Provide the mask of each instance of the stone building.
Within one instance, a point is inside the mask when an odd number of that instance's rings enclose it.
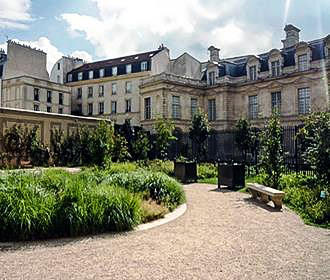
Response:
[[[67,77],[67,73],[78,67],[82,66],[84,63],[83,59],[72,57],[64,56],[58,60],[54,65],[52,68],[50,76],[50,80],[53,82],[63,84],[67,82],[66,77]]]
[[[34,49],[28,46],[22,45],[13,41],[7,41],[7,55],[2,53],[1,65],[2,71],[0,71],[1,76],[1,90],[0,95],[1,103],[1,107],[5,107],[38,111],[50,112],[62,114],[71,114],[71,89],[62,84],[51,82],[46,67],[47,54],[40,50]]]
[[[299,123],[302,115],[315,111],[329,110],[330,36],[309,42],[299,41],[299,29],[292,25],[287,25],[284,29],[286,33],[282,49],[273,49],[266,53],[230,58],[221,58],[219,49],[213,46],[208,49],[210,53],[209,61],[205,63],[200,63],[201,70],[199,79],[197,73],[188,78],[174,71],[170,71],[146,78],[141,81],[140,90],[142,108],[140,116],[140,124],[150,130],[159,115],[173,120],[176,126],[186,131],[189,127],[193,115],[200,106],[207,114],[212,127],[218,130],[231,129],[240,117],[249,118],[254,125],[262,125],[265,119],[269,117],[273,110],[277,110],[280,114],[283,125],[293,125]]]

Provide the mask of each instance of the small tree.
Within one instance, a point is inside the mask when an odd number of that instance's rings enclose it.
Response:
[[[266,176],[266,184],[273,188],[278,188],[279,184],[279,180],[283,169],[283,155],[281,142],[282,132],[279,116],[277,113],[273,113],[271,117],[266,124],[264,129],[261,133],[261,139],[260,162],[260,166]]]
[[[132,150],[134,155],[134,159],[145,160],[148,158],[148,154],[151,149],[151,144],[146,134],[141,130],[142,131],[138,131],[137,134],[136,139],[133,141],[132,146]]]
[[[235,137],[235,141],[239,149],[243,152],[244,160],[246,161],[247,152],[252,148],[255,146],[255,136],[253,132],[252,133],[251,125],[249,121],[243,118],[242,118],[237,121],[236,126]]]
[[[305,143],[306,149],[303,155],[306,160],[311,166],[318,178],[324,185],[329,186],[330,184],[330,120],[330,112],[317,112],[319,113],[314,113],[305,118],[304,122],[305,126],[301,129],[299,133],[303,138]]]
[[[111,155],[112,159],[112,161],[117,162],[123,162],[128,160],[132,157],[131,156],[128,149],[128,145],[127,141],[125,137],[119,134],[115,135],[114,136],[113,147]]]
[[[207,138],[209,137],[210,133],[210,127],[207,116],[205,113],[200,110],[199,109],[193,117],[190,130],[189,132],[189,136],[197,145],[197,161],[199,161],[202,154],[205,154],[205,146],[204,144]]]
[[[158,118],[154,126],[154,128],[156,132],[156,141],[155,145],[157,150],[160,157],[161,158],[166,158],[167,156],[167,150],[169,146],[171,141],[176,140],[176,138],[173,134],[175,127],[173,123],[169,120],[162,118]]]

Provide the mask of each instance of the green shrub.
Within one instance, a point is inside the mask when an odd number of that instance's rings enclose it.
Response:
[[[203,179],[214,178],[218,176],[217,166],[213,164],[207,163],[201,163],[203,164],[198,164],[197,168],[198,178],[199,179]]]
[[[135,171],[139,168],[138,167],[136,164],[128,162],[124,162],[126,163],[111,163],[109,167],[108,167],[106,171],[111,174],[122,173],[127,173]]]
[[[168,175],[169,176],[173,176],[174,174],[174,165],[173,161],[167,161],[161,160],[155,159],[157,160],[148,161],[147,163],[143,162],[139,162],[139,166],[144,169],[147,170],[154,172],[162,172]]]

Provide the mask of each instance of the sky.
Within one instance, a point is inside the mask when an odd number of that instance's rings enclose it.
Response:
[[[47,67],[49,72],[55,62],[64,55],[70,55],[92,61],[121,56],[157,49],[159,45],[163,44],[170,49],[170,54],[173,59],[185,52],[204,62],[208,59],[208,46],[213,45],[219,48],[221,58],[266,52],[273,48],[282,48],[281,40],[286,36],[283,30],[285,24],[291,23],[301,29],[300,36],[301,40],[307,41],[330,35],[330,0],[174,0],[0,0],[0,47],[6,50],[6,40],[11,39],[44,50],[47,54]]]

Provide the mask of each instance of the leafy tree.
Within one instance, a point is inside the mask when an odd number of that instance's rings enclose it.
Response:
[[[163,159],[167,157],[167,150],[169,146],[171,141],[176,140],[176,138],[173,134],[175,127],[173,123],[170,120],[162,118],[158,118],[154,126],[156,133],[155,145],[159,155]]]
[[[281,141],[282,135],[282,130],[280,124],[280,119],[278,113],[273,113],[271,117],[266,124],[264,129],[261,133],[261,139],[260,162],[260,166],[266,175],[265,179],[265,183],[270,187],[274,188],[278,188],[279,184],[280,177],[283,170],[283,154]]]
[[[151,149],[151,144],[146,134],[146,133],[141,130],[142,131],[138,131],[137,134],[136,139],[133,141],[132,146],[132,150],[135,159],[144,160],[148,159],[148,154]]]
[[[243,118],[241,118],[237,121],[236,126],[235,137],[235,141],[238,147],[243,153],[245,161],[246,161],[246,156],[248,151],[255,146],[256,137],[255,136],[252,130],[251,125],[249,121]]]
[[[304,121],[304,127],[300,130],[299,134],[304,138],[306,149],[303,155],[306,160],[311,166],[320,181],[326,186],[330,186],[330,112],[317,112],[319,113],[314,113],[306,117]]]
[[[199,109],[193,117],[190,130],[189,132],[189,136],[197,145],[198,150],[197,153],[197,161],[199,161],[202,154],[205,154],[205,146],[204,144],[207,138],[209,137],[210,133],[210,127],[207,116],[205,113],[200,110]]]
[[[113,146],[111,157],[112,161],[117,162],[123,162],[128,160],[132,157],[131,156],[128,149],[128,144],[124,136],[117,134],[118,135],[114,135]]]

